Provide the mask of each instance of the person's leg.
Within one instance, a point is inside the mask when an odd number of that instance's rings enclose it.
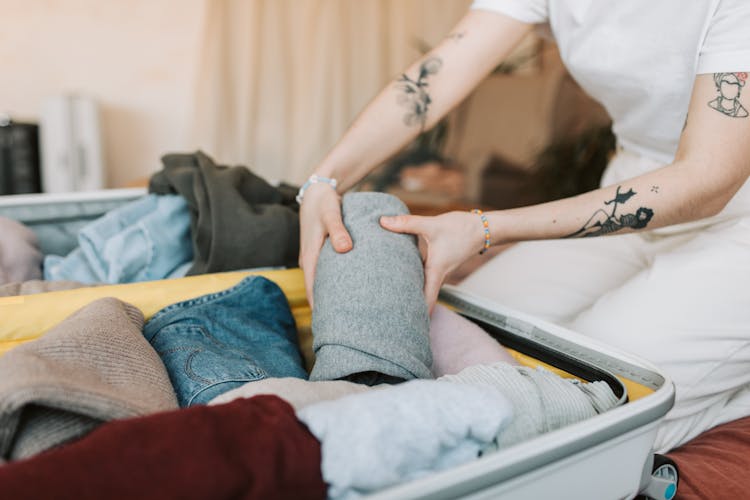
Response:
[[[601,295],[625,282],[647,265],[647,259],[642,250],[643,242],[639,235],[627,234],[615,236],[569,240],[556,240],[525,242],[514,245],[493,258],[462,281],[458,286],[462,290],[488,298],[502,304],[556,323],[562,323],[572,319],[580,312],[593,304]]]
[[[750,286],[750,219],[710,227],[675,248],[655,254],[652,265],[619,288],[605,295],[568,325],[573,330],[601,340],[651,361],[673,379],[677,389],[676,404],[663,423],[655,444],[657,451],[669,450],[715,425],[750,413],[746,396],[750,382]],[[664,246],[677,236],[653,240],[655,247]]]

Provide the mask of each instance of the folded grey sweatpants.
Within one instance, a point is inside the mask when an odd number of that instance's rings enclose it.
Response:
[[[431,355],[428,336],[429,318],[423,292],[424,278],[423,267],[415,236],[393,233],[382,228],[379,223],[380,216],[407,214],[408,210],[399,199],[389,194],[365,192],[344,195],[342,203],[343,221],[353,240],[353,250],[342,254],[337,253],[326,239],[317,264],[314,286],[314,307],[312,320],[313,346],[317,358],[309,380],[331,380],[343,378],[353,374],[372,371],[403,379],[430,378]]]

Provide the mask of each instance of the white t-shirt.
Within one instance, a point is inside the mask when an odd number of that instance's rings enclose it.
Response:
[[[471,8],[499,12],[529,24],[548,23],[567,69],[585,91],[605,107],[613,120],[613,130],[623,150],[648,158],[649,169],[673,161],[684,124],[696,74],[726,72],[741,72],[750,70],[750,0],[475,0]],[[747,183],[738,195],[750,207],[750,190]],[[750,84],[743,90],[750,93]]]
[[[673,161],[685,121],[695,76],[704,73],[750,71],[750,0],[475,0],[471,8],[500,12],[527,23],[549,23],[566,67],[586,92],[604,105],[613,120],[613,129],[620,145],[626,149],[665,163]]]

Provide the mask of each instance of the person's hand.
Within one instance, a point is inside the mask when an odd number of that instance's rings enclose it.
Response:
[[[430,217],[407,215],[380,218],[381,227],[394,232],[417,235],[424,265],[425,280],[424,289],[425,299],[430,312],[435,305],[440,288],[447,274],[469,258],[475,255],[483,248],[484,234],[480,219],[476,215],[466,212],[450,212],[438,216]]]
[[[309,186],[305,192],[304,197],[300,210],[300,246],[299,265],[303,270],[307,297],[310,307],[313,308],[313,286],[316,266],[318,258],[326,237],[330,237],[334,250],[340,253],[345,253],[352,249],[352,240],[343,223],[339,196],[331,187],[323,183],[316,183]]]

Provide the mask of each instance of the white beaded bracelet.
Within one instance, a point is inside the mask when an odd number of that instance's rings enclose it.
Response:
[[[302,186],[299,190],[297,195],[295,199],[301,205],[304,195],[305,191],[313,184],[320,183],[325,183],[331,186],[335,190],[337,186],[337,183],[336,179],[324,177],[313,174],[308,179]]]

